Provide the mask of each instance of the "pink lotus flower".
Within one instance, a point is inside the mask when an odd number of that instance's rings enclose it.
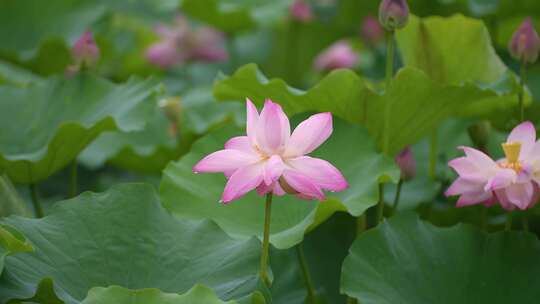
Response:
[[[295,0],[289,7],[289,11],[291,16],[296,20],[300,22],[308,22],[313,20],[314,18],[313,12],[310,5],[303,0]]]
[[[512,39],[510,40],[509,49],[510,54],[516,59],[526,62],[533,63],[537,60],[540,47],[540,39],[532,24],[532,19],[528,17],[513,35]]]
[[[344,41],[338,41],[318,55],[315,61],[315,68],[320,71],[329,71],[334,69],[343,68],[353,68],[357,64],[358,60],[358,55],[352,48],[348,42]]]
[[[467,147],[461,147],[467,156],[455,159],[449,162],[449,166],[458,173],[459,177],[446,192],[446,196],[460,195],[457,207],[479,204],[492,206],[497,200],[504,209],[511,210],[518,208],[522,210],[530,208],[536,204],[539,194],[540,174],[540,141],[535,142],[536,132],[533,123],[525,122],[516,127],[509,136],[506,143],[502,145],[506,157],[496,162],[483,152]]]
[[[306,156],[324,142],[332,134],[332,118],[331,113],[321,113],[312,116],[298,125],[291,135],[289,121],[280,105],[267,100],[260,114],[248,98],[246,102],[247,112],[246,136],[234,137],[225,143],[225,149],[210,154],[196,164],[193,168],[193,172],[223,172],[228,179],[221,199],[222,203],[228,203],[239,198],[255,188],[260,196],[271,192],[280,196],[286,193],[293,194],[302,199],[313,200],[311,199],[325,200],[325,195],[322,190],[341,191],[348,187],[348,183],[338,169],[325,160]]]
[[[208,27],[200,27],[193,29],[186,18],[181,16],[177,18],[172,26],[158,25],[154,31],[159,35],[161,39],[146,50],[146,57],[149,62],[162,68],[167,68],[190,61],[209,62],[220,62],[228,59],[228,54],[224,46],[225,39],[223,33]]]

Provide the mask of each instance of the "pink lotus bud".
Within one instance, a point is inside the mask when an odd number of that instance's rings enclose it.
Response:
[[[509,51],[512,56],[516,59],[524,62],[533,63],[537,60],[540,47],[540,39],[538,35],[533,26],[532,21],[530,17],[525,19],[525,20],[514,34],[510,42],[509,47]]]
[[[225,40],[223,33],[211,28],[207,27],[201,27],[194,32],[192,40],[192,47],[190,57],[190,59],[198,61],[211,62],[221,62],[226,60],[229,58],[228,53],[224,46]]]
[[[301,22],[308,22],[313,20],[314,16],[310,5],[303,0],[296,0],[290,5],[289,9],[290,13],[294,20]]]
[[[410,180],[416,176],[416,162],[410,147],[405,147],[395,158],[396,162],[401,171],[401,178],[404,180]]]
[[[372,44],[376,44],[384,39],[384,30],[380,25],[377,19],[373,16],[368,16],[362,21],[361,32],[361,36],[367,43]]]
[[[147,49],[146,54],[147,59],[153,64],[158,66],[162,68],[168,68],[184,60],[177,50],[177,47],[173,41],[166,40],[152,45]]]
[[[407,24],[409,15],[409,8],[406,0],[382,0],[379,9],[379,20],[382,26],[388,30],[392,31],[398,29],[403,28]]]
[[[94,40],[90,31],[85,31],[74,44],[71,51],[73,59],[77,65],[91,66],[95,64],[99,59],[100,53],[99,49]]]
[[[327,71],[340,68],[353,68],[357,64],[359,59],[357,54],[352,48],[348,42],[344,41],[338,41],[322,52],[318,55],[315,61],[315,68],[320,71]]]

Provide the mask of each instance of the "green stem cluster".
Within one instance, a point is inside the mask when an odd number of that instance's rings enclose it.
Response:
[[[526,74],[526,63],[522,61],[520,68],[520,86],[518,98],[519,106],[519,119],[521,123],[525,120],[524,109],[524,96],[525,92]]]

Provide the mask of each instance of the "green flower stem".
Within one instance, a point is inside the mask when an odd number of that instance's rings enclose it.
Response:
[[[43,209],[40,202],[38,198],[37,188],[36,184],[30,184],[29,187],[30,192],[31,196],[32,203],[33,205],[36,218],[42,218],[44,215]]]
[[[391,83],[393,76],[394,61],[395,55],[395,47],[394,38],[395,32],[393,31],[387,31],[387,39],[386,70],[385,77],[386,89],[388,90],[389,87]]]
[[[229,63],[231,67],[231,70],[234,71],[238,63],[237,60],[235,44],[236,37],[235,34],[230,34],[226,36],[226,45],[229,55]]]
[[[358,303],[356,299],[351,297],[348,297],[347,300],[346,304],[356,304]]]
[[[367,219],[365,211],[363,214],[358,217],[357,216],[356,222],[357,226],[357,230],[356,232],[357,236],[364,232],[366,230],[367,226]]]
[[[525,120],[524,109],[524,96],[525,92],[526,76],[526,62],[522,62],[520,68],[520,86],[518,98],[519,97],[518,103],[519,101],[519,106],[520,122],[522,122]]]
[[[302,243],[300,243],[300,244],[296,246],[296,250],[299,262],[301,268],[304,281],[307,292],[307,299],[306,304],[315,304],[316,302],[316,295],[312,280],[310,274],[309,267],[308,267],[304,252]]]
[[[269,250],[269,237],[270,233],[271,213],[272,196],[272,192],[270,192],[266,195],[265,210],[265,214],[264,229],[262,247],[261,251],[260,268],[260,276],[264,283],[270,288],[270,282],[267,271]]]
[[[437,163],[437,152],[438,138],[437,129],[434,129],[431,134],[430,139],[430,144],[429,165],[429,171],[428,173],[430,178],[434,180],[436,179]]]
[[[522,222],[523,230],[523,231],[527,232],[529,231],[529,227],[528,218],[526,214],[523,214]]]
[[[403,183],[403,179],[401,177],[398,182],[395,195],[392,210],[392,214],[396,212],[398,207],[401,193],[401,191]]]
[[[378,190],[379,198],[377,214],[377,223],[381,223],[383,221],[384,217],[384,185],[383,183],[379,183],[379,192]]]
[[[512,228],[512,214],[513,213],[509,212],[508,211],[506,220],[505,225],[505,231],[510,231]]]
[[[69,197],[75,197],[77,194],[77,176],[78,174],[77,159],[73,160],[71,167],[70,182],[70,190]]]
[[[481,225],[482,231],[487,232],[488,230],[488,208],[486,207],[482,207],[481,216]]]

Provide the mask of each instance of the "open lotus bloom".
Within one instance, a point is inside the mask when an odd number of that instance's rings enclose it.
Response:
[[[501,144],[506,157],[498,161],[492,160],[489,156],[478,150],[467,147],[461,147],[467,156],[455,159],[449,162],[449,166],[458,173],[459,177],[446,192],[446,196],[461,195],[456,205],[460,207],[476,204],[483,204],[489,207],[497,202],[506,210],[511,210],[518,208],[522,210],[530,208],[536,204],[539,194],[540,174],[540,141],[536,142],[536,133],[533,123],[525,122],[516,127],[509,136],[506,143]]]
[[[246,136],[233,137],[225,143],[225,149],[213,153],[205,157],[192,168],[195,173],[204,172],[223,172],[228,179],[221,199],[222,203],[228,203],[255,189],[260,196],[271,192],[276,195],[293,194],[302,199],[313,200],[311,199],[325,200],[325,195],[322,190],[335,191],[342,191],[348,187],[348,183],[338,169],[325,160],[306,156],[324,142],[332,133],[332,117],[330,113],[322,113],[314,115],[299,124],[291,135],[289,120],[279,105],[267,99],[260,115],[250,99],[246,100],[247,113]]]

